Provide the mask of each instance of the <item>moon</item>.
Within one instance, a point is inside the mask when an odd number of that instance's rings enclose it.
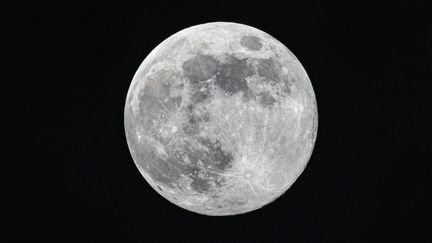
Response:
[[[189,27],[174,34],[158,45],[144,60],[134,75],[127,94],[124,112],[124,124],[128,146],[135,164],[147,182],[162,196],[177,206],[200,214],[216,216],[243,214],[260,208],[275,200],[287,191],[306,167],[312,153],[317,134],[318,120],[317,105],[313,88],[305,69],[291,51],[280,42],[261,30],[242,24],[227,22],[214,22]]]

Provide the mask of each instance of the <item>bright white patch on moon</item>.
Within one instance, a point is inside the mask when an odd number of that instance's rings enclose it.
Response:
[[[146,180],[159,194],[178,206],[197,213],[209,215],[235,215],[255,210],[271,202],[283,194],[294,182],[304,169],[311,155],[316,138],[318,122],[317,106],[313,89],[306,72],[296,57],[281,43],[269,35],[253,27],[235,23],[215,22],[190,27],[172,35],[155,48],[146,58],[136,72],[129,89],[126,100],[124,118],[127,140],[134,162]]]

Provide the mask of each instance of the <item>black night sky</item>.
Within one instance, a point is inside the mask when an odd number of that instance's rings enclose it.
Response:
[[[167,2],[133,4],[124,2],[91,4],[73,1],[54,4],[35,3],[2,9],[13,17],[5,23],[11,26],[12,32],[5,32],[6,40],[11,42],[6,51],[8,65],[5,85],[13,84],[12,97],[13,116],[4,116],[11,121],[13,157],[3,160],[2,204],[0,217],[5,234],[0,235],[1,242],[31,241],[42,242],[349,242],[430,242],[432,238],[428,233],[432,226],[432,207],[430,182],[432,175],[430,153],[430,95],[420,94],[431,81],[431,33],[430,8],[420,2],[408,1],[393,1],[389,4],[365,3],[290,2],[282,6],[266,1],[259,5],[217,1],[197,4],[191,2],[173,5]],[[305,171],[283,196],[261,209],[242,215],[227,217],[212,217],[195,214],[175,206],[159,195],[148,185],[135,166],[127,146],[123,123],[123,108],[130,82],[139,65],[153,48],[169,36],[186,27],[212,21],[223,21],[243,23],[265,31],[285,44],[298,58],[307,71],[314,88],[318,105],[319,121],[318,135],[313,154]]]

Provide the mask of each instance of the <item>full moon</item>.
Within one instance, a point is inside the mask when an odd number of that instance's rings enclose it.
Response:
[[[224,22],[215,22],[193,26],[180,31],[160,43],[144,60],[134,75],[127,94],[124,113],[124,123],[127,141],[133,160],[146,181],[162,196],[177,206],[200,214],[217,216],[243,214],[263,207],[281,196],[295,181],[305,168],[310,158],[316,139],[318,123],[317,105],[313,88],[305,69],[291,51],[280,42],[265,32],[243,24]]]

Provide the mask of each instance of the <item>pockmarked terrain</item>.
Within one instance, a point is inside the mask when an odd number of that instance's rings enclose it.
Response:
[[[178,206],[197,213],[209,215],[232,215],[244,213],[257,209],[271,202],[283,194],[294,182],[304,169],[311,155],[316,138],[318,121],[316,100],[310,80],[300,62],[283,44],[264,32],[252,27],[236,23],[216,22],[191,27],[174,34],[159,45],[147,56],[134,76],[127,95],[124,114],[124,122],[127,140],[133,159],[147,182],[161,195]]]

